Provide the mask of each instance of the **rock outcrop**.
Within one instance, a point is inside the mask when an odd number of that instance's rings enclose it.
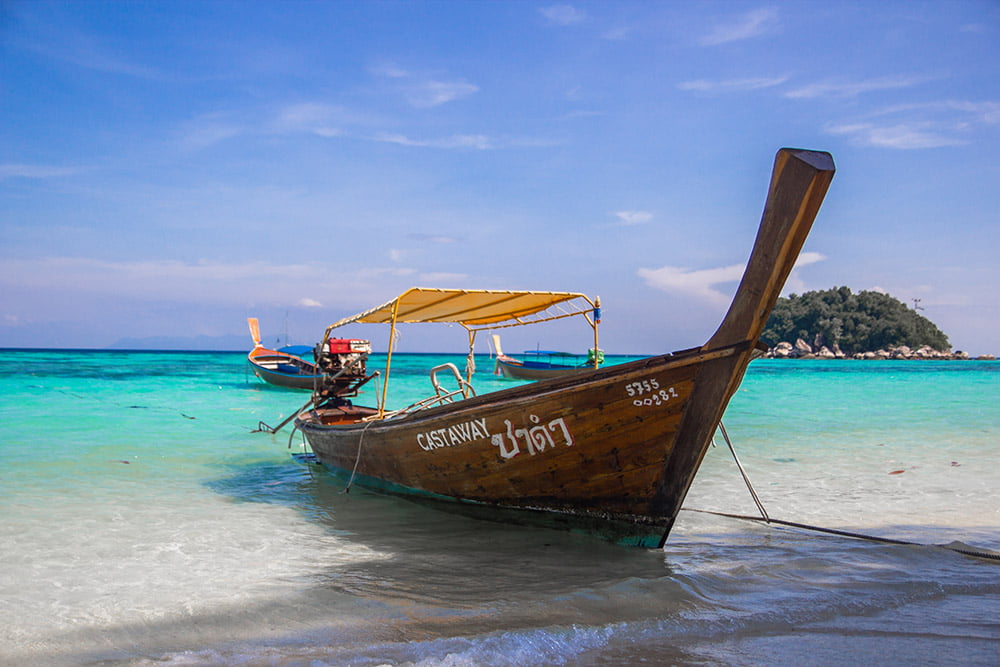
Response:
[[[800,338],[794,344],[787,342],[780,342],[770,349],[766,356],[770,358],[787,359],[848,359],[871,360],[970,360],[970,355],[964,351],[936,350],[927,345],[914,350],[907,346],[891,346],[886,349],[861,352],[850,355],[845,354],[835,342],[831,348],[824,345],[815,347]],[[982,355],[975,358],[979,360],[996,360],[995,355]]]

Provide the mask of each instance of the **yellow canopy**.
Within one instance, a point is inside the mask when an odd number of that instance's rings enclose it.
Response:
[[[544,322],[575,316],[584,316],[594,331],[594,349],[598,349],[597,326],[600,320],[600,301],[579,293],[496,290],[474,290],[423,288],[411,288],[399,296],[382,305],[336,322],[326,329],[323,344],[329,339],[332,330],[351,323],[389,323],[392,329],[387,352],[385,375],[379,407],[379,419],[385,414],[385,406],[397,323],[456,323],[462,325],[469,333],[469,349],[466,368],[466,381],[470,382],[475,369],[474,360],[474,348],[476,332],[481,329],[492,329]]]
[[[338,327],[357,322],[374,323],[416,323],[421,322],[458,323],[470,329],[478,327],[493,328],[543,322],[570,316],[591,314],[600,305],[581,293],[497,290],[474,290],[423,288],[411,288],[399,296],[380,306],[341,320],[328,327],[327,332]]]

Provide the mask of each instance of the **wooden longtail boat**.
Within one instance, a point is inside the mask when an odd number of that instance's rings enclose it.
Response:
[[[826,153],[782,148],[777,154],[760,228],[740,286],[720,327],[701,347],[509,388],[477,397],[453,364],[431,370],[434,394],[427,400],[393,413],[385,409],[385,391],[378,407],[357,407],[345,398],[353,387],[343,373],[295,420],[320,462],[357,485],[461,509],[486,518],[557,526],[589,532],[619,543],[655,548],[663,546],[729,401],[759,347],[759,337],[806,238],[835,171],[832,157]],[[470,346],[477,326],[488,328],[518,320],[583,295],[519,292],[480,292],[449,290],[411,290],[386,304],[329,326],[323,344],[336,327],[353,322],[384,322],[394,328],[402,321],[446,321],[462,323],[470,332]],[[444,390],[436,374],[453,373],[458,389]],[[356,371],[358,384],[372,377]],[[385,381],[391,368],[391,342]]]
[[[495,363],[495,374],[514,379],[529,380],[547,379],[580,372],[589,368],[599,368],[603,360],[603,352],[593,347],[585,357],[571,353],[547,350],[529,350],[522,353],[520,359],[504,353],[498,335],[492,334],[493,344],[497,355]],[[595,326],[600,319],[596,317],[593,321]]]
[[[266,348],[261,342],[258,318],[247,318],[254,346],[248,354],[247,361],[254,375],[267,383],[281,387],[299,389],[312,389],[322,375],[316,365],[301,356],[307,354],[312,355],[313,348],[308,346],[287,346],[277,349]]]

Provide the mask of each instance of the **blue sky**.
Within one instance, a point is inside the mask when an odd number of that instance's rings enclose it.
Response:
[[[835,287],[882,290],[922,310],[948,334],[955,349],[1000,354],[1000,249],[1000,3],[994,2],[53,2],[0,2],[0,347],[99,347],[156,337],[235,350],[249,345],[245,318],[258,316],[267,341],[288,331],[295,343],[316,341],[325,325],[417,286],[581,291],[604,301],[601,347],[612,353],[657,353],[703,344],[723,315],[756,232],[775,150],[783,146],[829,150],[838,164],[837,176],[785,293]],[[507,347],[587,348],[586,326],[573,330],[510,332]],[[464,352],[463,335],[424,327],[404,330],[400,350]],[[348,332],[381,343],[374,326]]]

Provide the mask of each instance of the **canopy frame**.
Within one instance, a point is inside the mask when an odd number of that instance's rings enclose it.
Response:
[[[581,316],[588,322],[593,331],[595,350],[599,349],[598,325],[601,319],[600,297],[593,299],[581,293],[508,290],[474,290],[415,287],[379,306],[342,319],[327,327],[321,344],[326,345],[334,329],[354,323],[381,323],[390,325],[390,334],[381,396],[378,400],[378,419],[384,416],[392,359],[398,330],[397,325],[401,323],[448,323],[461,325],[470,337],[466,368],[466,381],[470,382],[475,369],[474,360],[474,347],[476,335],[479,331],[530,325]],[[594,368],[598,365],[595,354]]]

